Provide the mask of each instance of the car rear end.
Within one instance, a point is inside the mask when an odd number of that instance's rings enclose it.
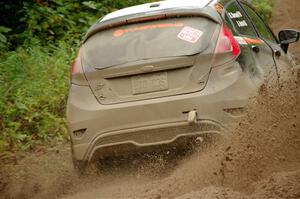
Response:
[[[68,124],[72,142],[74,160],[88,162],[94,157],[101,157],[119,155],[145,149],[150,150],[156,146],[175,143],[189,137],[197,137],[209,134],[221,135],[226,136],[223,129],[232,123],[240,117],[244,106],[253,89],[253,85],[243,72],[238,61],[241,51],[239,45],[216,11],[208,6],[201,9],[196,8],[167,9],[145,15],[140,13],[124,18],[120,17],[95,24],[87,34],[86,38],[72,67],[72,77],[69,95],[67,112]]]

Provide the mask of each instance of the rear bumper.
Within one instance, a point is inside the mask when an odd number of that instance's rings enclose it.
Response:
[[[177,145],[187,140],[188,138],[204,136],[206,134],[214,134],[219,135],[226,136],[223,126],[212,121],[197,121],[197,123],[193,125],[190,125],[185,121],[182,122],[170,123],[148,126],[129,129],[105,133],[97,137],[93,143],[92,143],[87,152],[87,159],[89,160],[96,154],[97,157],[113,156],[130,154],[131,153],[135,153],[152,150],[155,146],[170,145],[172,144]]]
[[[80,86],[72,84],[70,88],[67,109],[67,118],[70,135],[72,140],[73,154],[75,160],[89,161],[94,155],[100,151],[108,153],[113,151],[117,151],[126,145],[142,148],[159,145],[172,143],[184,137],[195,136],[214,133],[224,135],[224,126],[227,126],[238,121],[243,113],[234,109],[238,110],[246,105],[249,98],[255,91],[257,87],[253,82],[240,68],[238,64],[231,63],[222,67],[218,67],[212,70],[210,77],[204,89],[200,92],[136,101],[117,104],[105,105],[100,104],[94,96],[89,86]],[[193,125],[188,125],[188,111],[196,110],[198,114],[197,122]],[[85,132],[81,135],[73,132]],[[111,150],[103,150],[109,148]]]
[[[208,91],[205,89],[201,92],[175,96],[111,105],[102,105],[98,103],[88,86],[83,86],[71,85],[67,109],[67,118],[69,130],[72,141],[73,155],[76,160],[81,160],[88,161],[100,150],[105,151],[104,148],[109,148],[116,145],[115,149],[125,145],[132,145],[139,148],[151,146],[171,143],[183,137],[196,136],[209,133],[224,134],[223,128],[239,119],[241,115],[236,115],[228,113],[224,109],[244,107],[248,101],[249,93],[244,92],[251,85],[242,78],[225,88],[219,90],[208,87]],[[187,121],[187,112],[192,110],[197,110],[198,114],[197,124],[190,126]],[[79,129],[87,129],[82,136],[75,136],[73,132]]]

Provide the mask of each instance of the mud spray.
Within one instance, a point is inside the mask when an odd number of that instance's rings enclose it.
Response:
[[[230,139],[217,143],[215,147],[203,150],[199,150],[192,154],[178,157],[177,154],[170,154],[169,159],[162,156],[138,157],[129,161],[125,159],[123,163],[119,163],[115,168],[109,168],[83,178],[78,177],[73,170],[68,147],[63,146],[51,152],[32,154],[26,154],[25,158],[13,167],[2,168],[7,178],[2,182],[2,191],[0,197],[5,198],[108,198],[176,198],[180,199],[201,198],[300,198],[300,75],[291,70],[284,79],[280,79],[280,85],[271,81],[265,83],[260,89],[257,97],[251,101],[246,115],[233,131]]]

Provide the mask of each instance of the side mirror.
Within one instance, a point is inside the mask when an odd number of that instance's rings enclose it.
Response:
[[[278,36],[279,38],[280,44],[282,49],[287,53],[289,45],[290,44],[298,41],[300,36],[300,32],[296,30],[286,29],[288,30],[284,30],[280,31]]]

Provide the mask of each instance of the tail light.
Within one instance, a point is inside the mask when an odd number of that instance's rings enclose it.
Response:
[[[225,63],[233,59],[237,58],[241,51],[238,43],[235,39],[231,31],[227,26],[223,24],[221,28],[220,34],[219,36],[215,50],[216,58],[215,62],[217,62],[213,65],[220,65]],[[227,56],[218,56],[222,54],[227,54]]]
[[[83,66],[82,66],[80,53],[78,53],[77,57],[75,59],[72,63],[71,66],[70,77],[71,83],[79,85],[88,85],[83,71]]]
[[[78,54],[74,61],[73,61],[71,65],[70,78],[72,81],[72,77],[77,74],[83,73],[81,62],[80,54]]]

